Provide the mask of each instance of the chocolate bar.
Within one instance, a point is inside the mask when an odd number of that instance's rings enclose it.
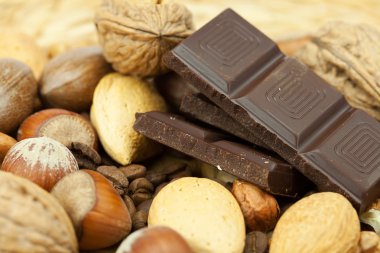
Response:
[[[263,141],[272,149],[295,167],[318,186],[318,190],[338,192],[347,197],[360,213],[380,195],[380,126],[378,122],[363,111],[355,109],[349,106],[342,95],[320,78],[303,64],[293,58],[287,57],[279,50],[275,43],[229,8],[186,39],[164,57],[164,62],[211,100]]]
[[[242,139],[264,148],[269,149],[269,148],[263,141],[258,138],[220,108],[211,102],[201,94],[188,94],[183,97],[180,107],[180,111],[194,118],[211,125],[219,128],[225,131]]]
[[[250,182],[265,190],[274,194],[293,197],[298,196],[313,184],[286,162],[277,159],[260,152],[248,146],[229,140],[228,136],[222,133],[196,125],[186,121],[178,115],[160,112],[146,112],[148,113],[136,114],[136,120],[133,128],[140,133],[156,141],[215,166],[219,169],[240,178]]]

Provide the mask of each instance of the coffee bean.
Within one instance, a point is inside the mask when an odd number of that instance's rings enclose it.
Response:
[[[126,176],[119,169],[114,166],[99,166],[96,170],[107,178],[113,185],[120,195],[123,195],[127,193],[129,182]]]
[[[126,177],[131,181],[138,178],[144,177],[146,174],[146,167],[142,165],[136,164],[131,164],[129,165],[120,167],[119,169],[123,172]]]
[[[95,170],[97,166],[101,163],[101,158],[97,151],[91,147],[83,143],[77,142],[72,142],[68,147],[76,159],[78,164],[79,168],[83,168],[88,169]]]

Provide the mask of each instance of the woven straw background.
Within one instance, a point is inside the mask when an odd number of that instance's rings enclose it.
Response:
[[[363,22],[372,24],[380,28],[380,0],[374,0],[247,0],[190,0],[182,2],[194,13],[194,22],[198,28],[226,8],[232,8],[275,40],[285,40],[300,37],[315,31],[318,27],[330,20],[344,20],[355,23]],[[36,38],[38,44],[48,49],[53,55],[69,48],[96,43],[97,41],[93,20],[95,10],[101,0],[0,0],[0,30],[5,27],[14,27]]]

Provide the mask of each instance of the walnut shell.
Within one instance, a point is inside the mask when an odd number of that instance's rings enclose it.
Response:
[[[0,132],[6,133],[10,133],[18,127],[25,118],[33,112],[34,103],[37,98],[37,82],[30,68],[26,65],[16,60],[8,58],[1,58],[0,61],[0,117]]]
[[[364,110],[378,120],[380,120],[380,75],[379,71],[380,67],[380,43],[380,31],[370,25],[362,24],[356,25],[340,22],[331,22],[322,27],[319,31],[315,33],[305,47],[296,52],[296,56],[330,84],[339,90],[345,97],[348,102],[354,107]]]
[[[100,140],[105,150],[114,160],[123,165],[136,161],[146,159],[155,154],[159,151],[157,144],[149,140],[145,137],[134,130],[133,125],[135,121],[135,113],[139,112],[156,111],[166,111],[166,105],[163,99],[152,84],[137,78],[123,75],[116,73],[111,73],[102,78],[95,90],[90,116],[93,125],[97,131]]]
[[[78,246],[74,229],[72,224],[68,216],[63,208],[54,197],[49,194],[33,183],[27,180],[9,173],[0,171],[0,252],[10,252],[19,253],[30,252],[53,253],[73,253],[78,252]]]
[[[112,64],[114,69],[123,74],[130,74],[142,76],[151,76],[160,74],[166,72],[167,69],[161,60],[162,56],[185,38],[190,35],[193,29],[192,18],[191,14],[183,5],[176,3],[161,3],[157,4],[147,1],[140,1],[110,0],[105,2],[97,13],[95,22],[105,58]]]
[[[330,192],[325,192],[321,193],[316,193],[302,199],[287,209],[278,222],[274,231],[270,246],[270,253],[324,253],[328,252],[351,253],[356,252],[360,237],[360,225],[357,213],[348,200],[339,194]]]

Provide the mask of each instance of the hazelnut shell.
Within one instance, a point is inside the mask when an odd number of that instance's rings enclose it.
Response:
[[[144,228],[136,231],[127,237],[121,244],[115,253],[191,253],[193,252],[187,243],[181,235],[174,230],[168,227],[160,226],[157,226],[149,228]]]
[[[50,138],[44,137],[40,137],[38,138],[29,138],[16,143],[7,153],[2,164],[1,169],[26,178],[32,181],[48,191],[64,176],[70,173],[78,170],[78,165],[72,153],[62,144]]]
[[[1,58],[0,61],[0,115],[0,132],[8,134],[17,129],[17,128],[24,119],[33,112],[34,107],[37,96],[37,82],[30,68],[26,65],[18,61],[13,59]]]
[[[255,231],[261,231],[265,232],[269,231],[273,229],[279,217],[279,213],[280,211],[279,206],[275,198],[271,195],[263,191],[256,186],[247,182],[235,180],[232,187],[232,193],[238,202],[243,213],[244,218],[247,226],[250,230]]]
[[[83,143],[95,149],[95,151],[98,147],[98,139],[95,130],[89,121],[79,114],[67,110],[54,108],[52,109],[47,109],[36,112],[25,119],[20,126],[17,133],[17,140],[21,140],[33,137],[43,137],[41,136],[49,137],[58,141],[68,147],[74,142],[78,142]]]
[[[52,193],[62,205],[69,215],[73,223],[76,230],[79,242],[79,248],[82,250],[89,250],[98,249],[110,246],[118,242],[127,236],[131,230],[131,219],[128,209],[121,198],[106,178],[97,172],[89,170],[82,170],[71,174],[64,178],[53,188]]]
[[[69,51],[57,56],[46,64],[41,80],[41,96],[45,104],[50,107],[57,107],[77,112],[88,111],[90,108],[94,91],[96,86],[101,78],[112,70],[111,66],[107,63],[102,54],[102,49],[98,46],[90,46],[76,49]]]

